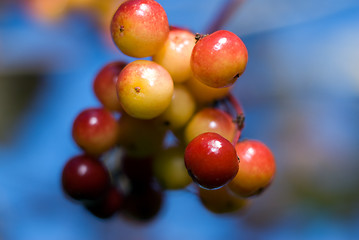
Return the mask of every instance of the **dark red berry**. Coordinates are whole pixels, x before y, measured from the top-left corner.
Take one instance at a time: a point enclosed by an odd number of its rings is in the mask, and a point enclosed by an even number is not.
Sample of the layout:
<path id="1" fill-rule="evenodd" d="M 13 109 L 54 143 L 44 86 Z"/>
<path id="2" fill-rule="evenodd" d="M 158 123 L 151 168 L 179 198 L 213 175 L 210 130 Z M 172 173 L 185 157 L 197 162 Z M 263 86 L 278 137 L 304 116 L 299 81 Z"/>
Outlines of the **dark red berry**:
<path id="1" fill-rule="evenodd" d="M 87 209 L 95 216 L 99 218 L 103 218 L 103 219 L 112 217 L 112 216 L 122 208 L 124 201 L 124 197 L 123 193 L 119 191 L 116 187 L 111 187 L 104 195 L 102 198 L 97 201 L 86 206 Z"/>
<path id="2" fill-rule="evenodd" d="M 92 157 L 84 155 L 80 155 L 72 158 L 65 164 L 62 174 L 62 186 L 65 193 L 72 198 L 76 200 L 93 200 L 97 199 L 103 195 L 108 189 L 110 185 L 110 178 L 108 170 L 105 167 L 100 161 Z"/>
<path id="3" fill-rule="evenodd" d="M 149 221 L 155 217 L 159 212 L 161 208 L 163 200 L 163 195 L 161 191 L 157 187 L 150 184 L 144 184 L 140 185 L 135 185 L 131 190 L 128 196 L 126 196 L 125 205 L 123 211 L 123 216 L 130 220 L 133 220 L 143 222 Z"/>
<path id="4" fill-rule="evenodd" d="M 137 184 L 145 184 L 151 181 L 153 177 L 153 158 L 151 157 L 133 157 L 128 155 L 124 155 L 122 159 L 121 166 L 122 171 L 131 182 Z"/>

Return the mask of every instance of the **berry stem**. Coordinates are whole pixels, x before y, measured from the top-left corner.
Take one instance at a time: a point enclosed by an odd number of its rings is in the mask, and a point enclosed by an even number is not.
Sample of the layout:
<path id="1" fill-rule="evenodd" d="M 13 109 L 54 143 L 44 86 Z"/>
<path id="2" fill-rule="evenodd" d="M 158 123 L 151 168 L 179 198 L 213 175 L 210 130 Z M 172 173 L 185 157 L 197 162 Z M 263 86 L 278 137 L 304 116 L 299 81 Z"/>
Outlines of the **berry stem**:
<path id="1" fill-rule="evenodd" d="M 234 119 L 234 123 L 235 122 L 237 126 L 237 130 L 235 134 L 235 136 L 233 140 L 233 145 L 235 145 L 238 141 L 240 137 L 241 133 L 242 128 L 243 130 L 244 124 L 244 120 L 245 120 L 243 108 L 242 107 L 236 98 L 230 93 L 228 96 L 228 100 L 231 105 L 234 109 L 236 113 L 236 119 Z"/>
<path id="2" fill-rule="evenodd" d="M 245 2 L 245 0 L 227 0 L 227 2 L 224 6 L 220 13 L 210 25 L 206 32 L 209 33 L 215 32 L 216 31 L 220 29 L 230 18 L 235 12 L 239 6 Z"/>
<path id="3" fill-rule="evenodd" d="M 204 34 L 196 33 L 195 38 L 195 43 L 196 43 L 201 39 L 207 36 L 208 36 L 208 34 Z"/>

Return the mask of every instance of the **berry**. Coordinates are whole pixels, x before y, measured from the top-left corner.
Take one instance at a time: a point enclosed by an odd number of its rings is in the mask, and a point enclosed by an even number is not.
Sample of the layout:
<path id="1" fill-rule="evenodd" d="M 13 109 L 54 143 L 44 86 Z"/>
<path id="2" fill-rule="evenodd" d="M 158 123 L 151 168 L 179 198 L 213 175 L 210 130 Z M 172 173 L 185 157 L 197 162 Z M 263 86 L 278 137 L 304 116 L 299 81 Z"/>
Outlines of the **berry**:
<path id="1" fill-rule="evenodd" d="M 167 39 L 169 32 L 169 26 L 167 16 L 164 10 L 160 4 L 153 0 L 129 0 L 120 5 L 113 17 L 111 24 L 111 32 L 113 40 L 117 47 L 125 54 L 132 57 L 142 58 L 152 56 L 157 53 L 164 44 Z"/>
<path id="2" fill-rule="evenodd" d="M 126 154 L 122 157 L 121 162 L 121 168 L 126 177 L 130 180 L 132 184 L 140 185 L 143 184 L 147 184 L 147 183 L 152 181 L 153 177 L 153 158 L 151 157 L 134 157 Z"/>
<path id="3" fill-rule="evenodd" d="M 248 58 L 248 55 L 246 47 L 240 38 L 233 33 L 225 30 L 219 30 L 198 40 L 198 41 L 193 49 L 191 57 L 191 68 L 194 75 L 201 82 L 211 87 L 219 88 L 231 86 L 245 70 Z"/>
<path id="4" fill-rule="evenodd" d="M 196 104 L 192 96 L 188 90 L 181 84 L 177 84 L 174 86 L 174 90 L 171 102 L 169 106 L 165 111 L 165 112 L 160 115 L 157 120 L 165 126 L 171 129 L 178 129 L 183 127 L 187 123 L 194 113 L 196 108 Z"/>
<path id="5" fill-rule="evenodd" d="M 168 72 L 161 66 L 154 62 L 146 60 L 137 60 L 130 63 L 123 69 L 119 75 L 117 83 L 117 90 L 120 101 L 125 112 L 135 118 L 148 119 L 155 118 L 165 111 L 168 106 L 170 105 L 173 93 L 173 82 Z"/>
<path id="6" fill-rule="evenodd" d="M 185 187 L 190 184 L 192 180 L 188 174 L 187 170 L 184 163 L 184 152 L 182 147 L 178 146 L 175 147 L 167 148 L 157 154 L 154 160 L 153 169 L 155 177 L 158 181 L 161 186 L 165 189 L 181 189 Z"/>
<path id="7" fill-rule="evenodd" d="M 231 87 L 220 88 L 216 88 L 210 87 L 200 81 L 199 80 L 192 76 L 189 80 L 185 82 L 186 87 L 187 87 L 192 94 L 192 95 L 198 103 L 204 105 L 202 104 L 210 103 L 216 100 L 226 97 L 229 93 L 231 89 Z"/>
<path id="8" fill-rule="evenodd" d="M 122 108 L 117 96 L 116 85 L 118 76 L 121 71 L 127 64 L 123 62 L 118 61 L 116 62 L 112 62 L 103 67 L 97 75 L 94 80 L 93 89 L 96 96 L 103 105 L 106 108 L 111 111 L 121 111 Z"/>
<path id="9" fill-rule="evenodd" d="M 113 215 L 121 209 L 124 203 L 124 197 L 123 193 L 118 190 L 117 188 L 113 187 L 111 187 L 104 195 L 102 198 L 86 206 L 87 209 L 96 217 L 104 219 L 112 217 Z"/>
<path id="10" fill-rule="evenodd" d="M 270 184 L 274 176 L 276 167 L 275 162 L 274 156 L 271 151 L 266 145 L 259 141 L 255 140 L 245 140 L 236 144 L 235 148 L 238 156 L 240 160 L 238 173 L 232 181 L 228 185 L 231 191 L 243 197 L 249 197 L 254 195 L 259 194 Z"/>
<path id="11" fill-rule="evenodd" d="M 165 136 L 165 130 L 159 127 L 154 120 L 149 120 L 137 119 L 130 116 L 126 114 L 122 114 L 119 120 L 119 124 L 121 127 L 118 143 L 127 155 L 134 157 L 146 157 L 154 155 L 157 151 L 161 148 L 163 140 Z"/>
<path id="12" fill-rule="evenodd" d="M 219 109 L 213 108 L 204 108 L 193 116 L 193 117 L 187 125 L 184 131 L 185 138 L 185 142 L 188 144 L 191 140 L 197 136 L 202 133 L 209 132 L 214 132 L 219 134 L 223 137 L 232 142 L 236 132 L 236 126 L 233 121 L 229 114 Z"/>
<path id="13" fill-rule="evenodd" d="M 232 144 L 227 139 L 216 133 L 207 132 L 195 137 L 187 146 L 185 150 L 185 156 L 184 154 L 185 164 L 187 169 L 194 182 L 205 188 L 210 189 L 220 188 L 232 180 L 237 173 L 238 169 L 238 160 L 236 152 Z"/>
<path id="14" fill-rule="evenodd" d="M 118 138 L 119 130 L 118 124 L 116 120 L 109 111 L 101 108 L 91 108 L 83 111 L 77 116 L 73 124 L 72 133 L 73 138 L 78 145 L 87 153 L 93 155 L 98 155 L 108 150 L 114 146 L 117 142 Z"/>
<path id="15" fill-rule="evenodd" d="M 195 44 L 195 35 L 189 31 L 184 29 L 176 28 L 171 28 L 168 38 L 166 42 L 162 48 L 153 56 L 153 60 L 167 69 L 175 83 L 183 82 L 187 80 L 191 77 L 192 73 L 190 65 L 190 59 L 193 48 Z"/>
<path id="16" fill-rule="evenodd" d="M 133 220 L 141 222 L 145 222 L 150 220 L 157 216 L 157 215 L 161 209 L 163 200 L 163 193 L 156 187 L 150 184 L 145 184 L 132 189 L 131 189 L 130 193 L 126 196 L 124 208 L 122 213 L 125 218 L 129 220 Z"/>
<path id="17" fill-rule="evenodd" d="M 199 197 L 203 205 L 210 211 L 217 214 L 228 213 L 230 213 L 241 210 L 247 206 L 248 202 L 248 200 L 241 198 L 238 197 L 232 194 L 228 191 L 227 187 L 221 187 L 223 188 L 213 190 L 209 190 L 201 188 L 199 190 Z"/>
<path id="18" fill-rule="evenodd" d="M 110 177 L 109 173 L 103 164 L 98 160 L 92 157 L 84 155 L 80 155 L 72 158 L 65 164 L 62 174 L 62 186 L 65 193 L 72 198 L 76 200 L 95 200 L 101 197 L 106 192 L 110 185 Z"/>

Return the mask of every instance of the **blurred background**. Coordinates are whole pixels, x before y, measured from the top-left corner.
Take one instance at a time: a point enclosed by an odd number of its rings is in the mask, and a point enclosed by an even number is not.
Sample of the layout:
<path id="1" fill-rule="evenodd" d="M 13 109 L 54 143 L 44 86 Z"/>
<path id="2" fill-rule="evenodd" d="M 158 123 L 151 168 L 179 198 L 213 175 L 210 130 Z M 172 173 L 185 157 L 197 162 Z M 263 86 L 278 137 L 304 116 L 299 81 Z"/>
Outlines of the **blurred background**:
<path id="1" fill-rule="evenodd" d="M 132 61 L 114 47 L 109 35 L 109 20 L 120 1 L 112 0 L 93 1 L 89 0 L 1 0 L 0 5 L 0 240 L 45 239 L 89 240 L 100 239 L 173 239 L 217 240 L 221 239 L 359 239 L 359 40 L 359 2 L 355 0 L 298 0 L 206 0 L 158 1 L 166 10 L 170 24 L 189 28 L 195 32 L 207 33 L 219 28 L 230 30 L 242 38 L 248 49 L 249 59 L 246 71 L 236 84 L 233 92 L 243 105 L 246 116 L 246 126 L 242 137 L 258 139 L 266 143 L 274 152 L 277 162 L 277 175 L 270 188 L 259 197 L 253 199 L 250 207 L 241 213 L 216 215 L 207 211 L 195 196 L 185 191 L 166 192 L 165 200 L 159 215 L 152 221 L 142 224 L 115 217 L 106 221 L 96 219 L 83 208 L 65 198 L 60 186 L 61 171 L 66 161 L 80 152 L 71 138 L 72 122 L 77 114 L 86 107 L 100 106 L 92 90 L 93 78 L 101 67 L 113 60 Z"/>

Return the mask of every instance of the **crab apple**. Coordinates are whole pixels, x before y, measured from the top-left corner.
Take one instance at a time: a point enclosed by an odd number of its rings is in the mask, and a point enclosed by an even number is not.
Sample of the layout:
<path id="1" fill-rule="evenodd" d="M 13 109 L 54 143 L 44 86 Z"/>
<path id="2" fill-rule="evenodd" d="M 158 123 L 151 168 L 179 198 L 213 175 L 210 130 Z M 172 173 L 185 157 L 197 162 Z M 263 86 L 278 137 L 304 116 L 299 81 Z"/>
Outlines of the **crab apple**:
<path id="1" fill-rule="evenodd" d="M 167 16 L 165 11 L 160 4 L 153 0 L 128 0 L 120 5 L 113 17 L 111 24 L 111 32 L 113 40 L 117 47 L 125 54 L 132 57 L 141 58 L 152 56 L 157 53 L 164 44 L 167 39 L 169 32 L 169 26 Z"/>
<path id="2" fill-rule="evenodd" d="M 126 65 L 126 63 L 121 61 L 115 61 L 117 62 L 112 62 L 104 66 L 99 72 L 95 78 L 93 85 L 94 92 L 96 96 L 105 108 L 111 111 L 121 111 L 122 107 L 117 96 L 116 85 L 118 76 L 121 71 Z"/>
<path id="3" fill-rule="evenodd" d="M 202 134 L 201 134 L 195 138 L 187 145 L 184 156 L 185 164 L 189 174 L 195 182 L 204 188 L 210 189 L 214 189 L 222 187 L 230 181 L 236 176 L 238 169 L 238 158 L 233 145 L 226 139 L 217 133 L 207 132 Z"/>
<path id="4" fill-rule="evenodd" d="M 214 108 L 205 108 L 200 111 L 196 113 L 187 125 L 184 131 L 184 139 L 187 144 L 193 139 L 197 136 L 202 133 L 209 132 L 214 132 L 219 134 L 228 140 L 232 142 L 237 130 L 235 125 L 230 115 L 222 110 Z"/>
<path id="5" fill-rule="evenodd" d="M 261 193 L 271 182 L 274 176 L 276 168 L 275 159 L 273 154 L 269 148 L 263 143 L 259 141 L 255 140 L 243 140 L 245 141 L 238 142 L 235 147 L 238 156 L 240 160 L 238 173 L 232 181 L 228 185 L 229 189 L 234 193 L 240 196 L 245 197 L 249 197 Z"/>
<path id="6" fill-rule="evenodd" d="M 173 81 L 169 73 L 161 66 L 153 61 L 145 60 L 137 60 L 128 64 L 121 72 L 118 77 L 117 84 L 117 93 L 122 106 L 125 112 L 135 118 L 147 119 L 151 119 L 156 117 L 163 113 L 170 104 L 172 99 L 174 86 Z"/>
<path id="7" fill-rule="evenodd" d="M 72 198 L 76 200 L 95 200 L 99 198 L 109 189 L 110 185 L 110 176 L 108 171 L 104 165 L 98 159 L 88 156 L 84 155 L 80 155 L 72 158 L 66 163 L 63 169 L 62 176 L 62 186 L 65 193 Z"/>
<path id="8" fill-rule="evenodd" d="M 231 87 L 220 88 L 216 88 L 210 87 L 200 81 L 193 76 L 192 76 L 185 83 L 186 86 L 192 94 L 198 104 L 204 105 L 205 104 L 210 103 L 216 100 L 221 99 L 225 97 L 230 93 Z"/>
<path id="9" fill-rule="evenodd" d="M 190 92 L 181 84 L 175 84 L 172 99 L 169 107 L 155 120 L 167 127 L 171 129 L 179 129 L 183 127 L 189 121 L 196 109 L 196 103 Z"/>
<path id="10" fill-rule="evenodd" d="M 104 152 L 115 146 L 118 140 L 119 131 L 119 127 L 117 121 L 109 111 L 105 109 L 101 108 L 90 108 L 83 111 L 78 115 L 74 121 L 72 131 L 72 135 L 75 142 L 87 153 L 93 155 L 99 155 Z"/>
<path id="11" fill-rule="evenodd" d="M 203 83 L 211 87 L 219 88 L 231 86 L 245 70 L 248 59 L 248 55 L 246 47 L 240 38 L 233 33 L 225 30 L 219 30 L 198 40 L 198 41 L 193 49 L 191 57 L 191 68 L 195 77 Z"/>
<path id="12" fill-rule="evenodd" d="M 199 190 L 199 197 L 203 205 L 210 211 L 217 214 L 232 213 L 237 211 L 242 210 L 248 205 L 248 199 L 241 198 L 233 194 L 228 190 L 226 186 L 218 189 L 213 190 L 209 190 L 201 188 Z"/>
<path id="13" fill-rule="evenodd" d="M 190 65 L 190 59 L 193 48 L 195 44 L 195 35 L 189 31 L 185 29 L 175 28 L 171 28 L 168 38 L 166 42 L 162 48 L 153 56 L 153 60 L 168 70 L 174 82 L 177 83 L 183 82 L 187 80 L 191 77 L 192 73 Z"/>

